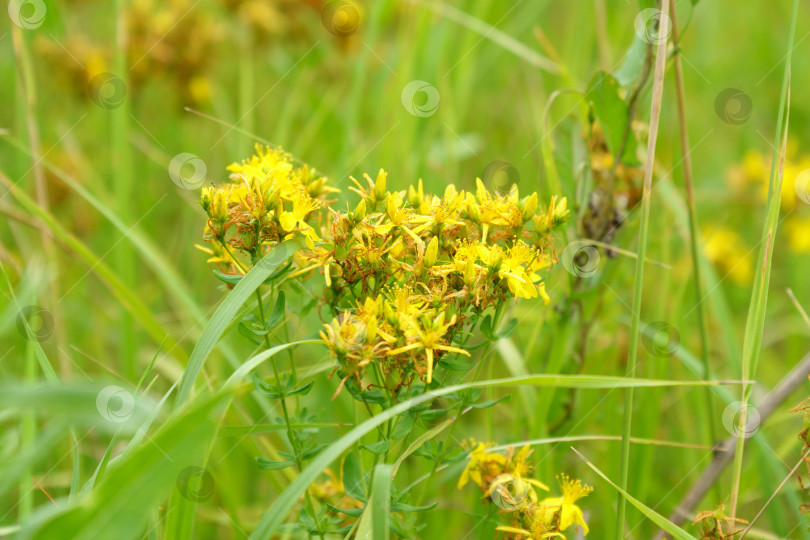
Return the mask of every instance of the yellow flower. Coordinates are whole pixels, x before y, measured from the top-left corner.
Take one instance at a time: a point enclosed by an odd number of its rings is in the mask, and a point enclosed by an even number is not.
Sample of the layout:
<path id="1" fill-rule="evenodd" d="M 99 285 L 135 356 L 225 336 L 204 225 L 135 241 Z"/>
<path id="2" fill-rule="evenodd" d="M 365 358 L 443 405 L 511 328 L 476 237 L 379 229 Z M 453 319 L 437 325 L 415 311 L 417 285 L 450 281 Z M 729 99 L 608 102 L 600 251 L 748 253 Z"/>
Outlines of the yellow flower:
<path id="1" fill-rule="evenodd" d="M 492 452 L 488 452 L 487 449 L 495 445 L 492 443 L 483 443 L 470 440 L 469 445 L 470 447 L 467 466 L 462 472 L 457 485 L 458 489 L 461 489 L 471 480 L 480 487 L 484 487 L 485 474 L 493 478 L 501 474 L 504 470 L 507 460 L 504 455 Z"/>
<path id="2" fill-rule="evenodd" d="M 788 242 L 791 249 L 797 253 L 810 253 L 810 218 L 791 217 L 786 224 L 786 229 L 788 237 Z"/>
<path id="3" fill-rule="evenodd" d="M 308 214 L 319 207 L 320 203 L 316 200 L 311 198 L 304 190 L 297 190 L 292 198 L 293 206 L 292 211 L 283 211 L 279 217 L 279 221 L 283 229 L 287 232 L 300 231 L 305 235 L 307 244 L 310 249 L 314 249 L 314 241 L 318 241 L 319 237 L 315 231 L 305 220 Z"/>
<path id="4" fill-rule="evenodd" d="M 593 491 L 592 487 L 582 484 L 581 480 L 572 480 L 565 473 L 557 477 L 563 493 L 561 497 L 553 497 L 544 499 L 535 510 L 532 519 L 540 521 L 545 524 L 557 523 L 559 531 L 563 531 L 572 525 L 577 525 L 583 527 L 583 534 L 588 535 L 589 529 L 584 520 L 582 511 L 575 503 L 580 499 L 588 495 Z"/>
<path id="5" fill-rule="evenodd" d="M 426 354 L 426 382 L 431 384 L 434 365 L 434 351 L 455 352 L 469 357 L 470 353 L 460 348 L 447 345 L 443 343 L 444 336 L 448 329 L 457 323 L 455 314 L 445 323 L 445 314 L 442 310 L 436 317 L 424 316 L 420 318 L 420 322 L 425 326 L 421 326 L 418 322 L 409 317 L 404 319 L 412 328 L 413 332 L 409 337 L 409 341 L 414 340 L 410 344 L 391 350 L 387 354 L 391 356 L 419 348 L 424 349 Z"/>
<path id="6" fill-rule="evenodd" d="M 719 227 L 703 235 L 704 244 L 703 248 L 707 258 L 716 265 L 736 283 L 742 285 L 750 283 L 753 277 L 753 272 L 749 259 L 750 251 L 746 251 L 743 239 L 734 230 Z"/>

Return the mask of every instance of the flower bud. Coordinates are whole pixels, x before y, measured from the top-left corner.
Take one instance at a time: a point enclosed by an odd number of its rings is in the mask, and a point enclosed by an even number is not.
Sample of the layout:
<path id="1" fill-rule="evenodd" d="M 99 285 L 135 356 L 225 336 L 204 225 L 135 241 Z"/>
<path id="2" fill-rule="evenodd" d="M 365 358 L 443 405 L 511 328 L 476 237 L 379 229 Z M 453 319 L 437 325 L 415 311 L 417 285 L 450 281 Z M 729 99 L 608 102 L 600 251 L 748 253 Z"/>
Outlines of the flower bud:
<path id="1" fill-rule="evenodd" d="M 524 198 L 521 203 L 522 211 L 522 219 L 524 223 L 530 220 L 534 215 L 537 209 L 538 205 L 538 196 L 536 192 L 531 195 L 531 196 Z"/>
<path id="2" fill-rule="evenodd" d="M 374 183 L 373 194 L 376 201 L 380 201 L 384 199 L 386 194 L 387 173 L 381 168 Z"/>
<path id="3" fill-rule="evenodd" d="M 203 187 L 201 194 L 201 199 L 200 203 L 203 209 L 209 217 L 212 217 L 211 211 L 212 199 L 213 187 Z"/>
<path id="4" fill-rule="evenodd" d="M 425 263 L 426 267 L 432 267 L 435 263 L 437 259 L 438 255 L 438 246 L 439 248 L 438 236 L 434 236 L 430 241 L 427 246 L 425 254 Z"/>
<path id="5" fill-rule="evenodd" d="M 366 215 L 366 202 L 363 198 L 357 205 L 351 215 L 351 219 L 353 224 L 359 223 Z"/>

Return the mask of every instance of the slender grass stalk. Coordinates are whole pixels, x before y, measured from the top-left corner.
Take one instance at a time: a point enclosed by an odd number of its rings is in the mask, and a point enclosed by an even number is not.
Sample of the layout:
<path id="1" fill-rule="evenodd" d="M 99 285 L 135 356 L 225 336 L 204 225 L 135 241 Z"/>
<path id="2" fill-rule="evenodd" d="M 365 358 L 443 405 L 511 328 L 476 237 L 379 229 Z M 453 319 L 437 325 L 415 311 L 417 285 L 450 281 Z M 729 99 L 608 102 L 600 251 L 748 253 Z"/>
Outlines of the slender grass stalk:
<path id="1" fill-rule="evenodd" d="M 23 108 L 30 151 L 31 164 L 30 169 L 34 177 L 35 197 L 38 205 L 45 210 L 49 211 L 49 200 L 47 183 L 42 162 L 41 139 L 37 115 L 37 94 L 35 73 L 23 29 L 12 23 L 11 32 L 16 62 L 21 76 L 18 80 L 19 91 L 24 100 Z M 61 321 L 59 305 L 59 293 L 57 288 L 59 283 L 59 266 L 54 242 L 45 227 L 40 227 L 43 249 L 52 279 L 47 292 L 48 309 L 56 321 Z M 64 333 L 62 325 L 56 324 L 54 328 L 55 340 L 58 348 L 64 344 Z M 67 374 L 71 368 L 69 360 L 61 359 L 61 370 Z"/>
<path id="2" fill-rule="evenodd" d="M 641 304 L 649 222 L 652 181 L 656 143 L 663 95 L 663 88 L 667 54 L 667 33 L 663 28 L 659 35 L 665 36 L 657 44 L 655 67 L 652 94 L 648 141 L 645 164 L 645 172 L 642 199 L 642 206 L 635 273 L 629 351 L 627 362 L 627 377 L 635 377 L 638 352 Z M 625 391 L 625 405 L 622 434 L 620 473 L 619 487 L 626 492 L 629 478 L 629 461 L 634 391 L 628 387 Z M 626 506 L 626 498 L 620 494 L 618 498 L 616 527 L 614 538 L 623 538 Z M 669 0 L 663 0 L 661 10 L 665 13 L 669 11 Z M 666 25 L 667 21 L 663 19 L 660 24 Z"/>
<path id="3" fill-rule="evenodd" d="M 670 4 L 670 16 L 672 23 L 672 40 L 675 45 L 674 64 L 674 74 L 676 91 L 680 141 L 682 152 L 682 163 L 690 232 L 690 244 L 695 282 L 696 311 L 698 322 L 701 350 L 700 357 L 703 365 L 705 378 L 710 377 L 708 325 L 708 315 L 703 305 L 704 292 L 702 279 L 700 259 L 700 236 L 696 206 L 688 130 L 686 121 L 684 85 L 683 78 L 682 61 L 679 51 L 679 39 L 677 19 L 677 10 L 674 4 Z M 706 436 L 709 444 L 713 444 L 717 440 L 716 429 L 716 419 L 712 403 L 712 392 L 707 388 L 704 394 L 707 423 Z"/>
<path id="4" fill-rule="evenodd" d="M 788 50 L 785 59 L 779 109 L 774 139 L 765 222 L 761 239 L 756 272 L 745 330 L 742 359 L 742 380 L 740 413 L 738 419 L 736 444 L 729 514 L 732 518 L 736 517 L 742 471 L 743 453 L 746 437 L 747 407 L 753 385 L 749 383 L 755 376 L 761 349 L 774 243 L 779 219 L 785 152 L 787 141 L 790 95 L 790 71 L 799 0 L 794 0 L 793 13 L 787 43 Z"/>
<path id="5" fill-rule="evenodd" d="M 127 98 L 118 107 L 112 110 L 112 122 L 111 145 L 112 154 L 110 174 L 114 176 L 116 207 L 119 214 L 125 221 L 132 221 L 132 209 L 136 202 L 133 186 L 132 161 L 131 149 L 128 141 L 130 106 Z M 128 78 L 129 69 L 127 57 L 128 39 L 128 24 L 125 0 L 115 0 L 115 34 L 116 38 L 114 63 L 116 74 L 126 87 L 129 83 Z M 130 380 L 137 378 L 137 345 L 133 317 L 126 307 L 122 307 L 120 311 L 121 322 L 119 326 L 121 333 L 119 353 L 122 360 L 124 375 Z M 137 280 L 135 256 L 130 246 L 124 246 L 116 252 L 114 259 L 114 267 L 122 282 L 130 288 Z"/>

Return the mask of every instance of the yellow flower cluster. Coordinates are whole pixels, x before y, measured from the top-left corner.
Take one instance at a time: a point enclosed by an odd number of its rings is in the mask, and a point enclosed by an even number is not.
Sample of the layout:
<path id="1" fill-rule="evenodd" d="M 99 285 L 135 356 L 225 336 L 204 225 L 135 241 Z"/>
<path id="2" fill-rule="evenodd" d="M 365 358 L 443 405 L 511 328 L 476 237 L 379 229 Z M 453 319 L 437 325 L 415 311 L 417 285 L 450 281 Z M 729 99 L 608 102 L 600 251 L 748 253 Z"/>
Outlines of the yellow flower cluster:
<path id="1" fill-rule="evenodd" d="M 292 156 L 279 149 L 264 148 L 257 144 L 255 156 L 229 166 L 231 182 L 222 187 L 206 187 L 202 189 L 201 206 L 209 217 L 203 238 L 212 243 L 212 248 L 205 251 L 214 256 L 208 261 L 218 263 L 226 273 L 238 273 L 255 263 L 277 244 L 300 233 L 312 249 L 319 236 L 315 230 L 326 215 L 318 210 L 329 203 L 329 195 L 340 191 L 327 186 L 327 180 L 306 165 L 295 166 Z"/>
<path id="2" fill-rule="evenodd" d="M 565 222 L 568 215 L 565 199 L 553 199 L 547 211 L 539 211 L 537 193 L 521 199 L 516 188 L 504 196 L 492 195 L 478 178 L 475 193 L 459 191 L 450 183 L 441 197 L 424 193 L 421 181 L 404 192 L 387 191 L 387 175 L 382 169 L 374 180 L 366 174 L 365 185 L 353 179 L 360 202 L 350 211 L 332 213 L 329 248 L 317 248 L 310 259 L 323 267 L 327 287 L 325 298 L 335 317 L 321 334 L 339 363 L 342 382 L 360 385 L 363 370 L 373 363 L 379 369 L 378 384 L 395 394 L 401 387 L 409 387 L 417 377 L 430 384 L 441 356 L 448 352 L 470 355 L 453 341 L 466 337 L 488 308 L 496 310 L 509 298 L 548 298 L 540 272 L 556 261 L 550 236 L 553 229 Z"/>
<path id="3" fill-rule="evenodd" d="M 381 170 L 375 179 L 365 175 L 365 185 L 352 178 L 354 192 L 361 197 L 354 207 L 336 211 L 328 197 L 338 191 L 307 165 L 295 166 L 290 156 L 280 150 L 258 147 L 256 156 L 229 167 L 232 182 L 224 187 L 204 187 L 201 203 L 209 218 L 204 237 L 211 243 L 211 260 L 229 273 L 244 271 L 280 242 L 295 235 L 305 238 L 308 249 L 296 255 L 297 270 L 293 275 L 302 277 L 315 271 L 323 272 L 325 286 L 321 303 L 330 310 L 332 320 L 320 333 L 338 363 L 339 391 L 347 384 L 352 393 L 363 387 L 365 368 L 371 365 L 378 384 L 393 394 L 419 380 L 430 384 L 443 355 L 452 352 L 469 356 L 460 340 L 466 340 L 473 327 L 491 314 L 488 329 L 496 331 L 501 308 L 509 298 L 549 298 L 540 272 L 557 262 L 550 235 L 569 215 L 566 200 L 553 197 L 547 209 L 540 209 L 536 192 L 521 199 L 516 188 L 503 195 L 491 194 L 478 178 L 474 192 L 464 192 L 449 184 L 441 196 L 425 194 L 421 181 L 402 192 L 387 190 L 387 174 Z"/>
<path id="4" fill-rule="evenodd" d="M 592 488 L 582 484 L 581 480 L 573 480 L 563 473 L 557 477 L 563 495 L 556 497 L 547 497 L 538 501 L 536 489 L 548 491 L 548 487 L 531 477 L 534 467 L 528 460 L 531 453 L 530 446 L 525 446 L 516 452 L 510 446 L 505 454 L 491 451 L 493 444 L 471 441 L 465 443 L 468 453 L 468 462 L 458 482 L 459 490 L 471 481 L 480 487 L 483 495 L 494 501 L 511 520 L 510 526 L 499 526 L 498 530 L 513 534 L 516 539 L 529 538 L 535 540 L 547 538 L 565 538 L 563 532 L 573 525 L 582 527 L 584 535 L 589 531 L 582 512 L 576 502 L 591 493 Z"/>

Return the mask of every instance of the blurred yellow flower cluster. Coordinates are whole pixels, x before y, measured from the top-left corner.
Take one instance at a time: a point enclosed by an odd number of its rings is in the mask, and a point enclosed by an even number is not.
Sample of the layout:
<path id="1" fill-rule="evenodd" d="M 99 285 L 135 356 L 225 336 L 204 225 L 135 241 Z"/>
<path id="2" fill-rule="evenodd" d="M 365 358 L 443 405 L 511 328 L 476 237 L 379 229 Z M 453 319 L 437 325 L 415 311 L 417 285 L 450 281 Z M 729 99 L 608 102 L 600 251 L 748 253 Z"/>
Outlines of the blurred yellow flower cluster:
<path id="1" fill-rule="evenodd" d="M 206 250 L 226 273 L 244 272 L 279 243 L 297 234 L 305 239 L 308 249 L 297 254 L 294 278 L 321 271 L 324 281 L 322 304 L 328 307 L 333 318 L 320 333 L 336 360 L 341 381 L 338 392 L 347 384 L 352 392 L 363 387 L 366 368 L 370 365 L 377 384 L 394 394 L 418 380 L 431 384 L 435 367 L 448 351 L 469 356 L 460 342 L 487 313 L 492 315 L 487 330 L 496 331 L 503 305 L 509 298 L 540 298 L 549 303 L 541 273 L 557 262 L 550 234 L 569 217 L 566 200 L 553 197 L 547 209 L 540 209 L 537 193 L 521 198 L 516 187 L 504 195 L 491 194 L 478 178 L 475 192 L 459 191 L 450 183 L 441 197 L 424 193 L 422 181 L 402 192 L 387 190 L 387 174 L 381 170 L 374 180 L 365 174 L 365 184 L 353 179 L 353 191 L 361 197 L 357 205 L 344 211 L 334 209 L 329 196 L 338 191 L 328 185 L 327 180 L 305 165 L 295 166 L 290 155 L 279 150 L 257 146 L 257 154 L 229 168 L 232 182 L 223 187 L 203 187 L 201 205 L 209 217 L 204 237 L 212 246 Z"/>
<path id="2" fill-rule="evenodd" d="M 747 246 L 744 239 L 734 230 L 723 227 L 717 227 L 703 231 L 702 235 L 703 241 L 703 249 L 707 259 L 716 265 L 724 275 L 729 277 L 731 281 L 740 285 L 747 285 L 752 281 L 753 277 L 752 257 L 753 253 L 751 247 Z"/>
<path id="3" fill-rule="evenodd" d="M 808 199 L 800 197 L 800 192 L 810 199 L 810 155 L 799 154 L 797 141 L 790 141 L 787 147 L 781 193 L 781 209 L 791 212 L 785 217 L 784 226 L 789 248 L 795 253 L 810 253 L 810 205 Z M 727 176 L 728 182 L 737 193 L 753 188 L 759 200 L 763 202 L 767 200 L 771 169 L 771 159 L 758 150 L 749 150 L 745 155 L 741 164 L 736 165 L 729 170 Z"/>
<path id="4" fill-rule="evenodd" d="M 563 532 L 572 526 L 581 526 L 584 534 L 589 532 L 582 511 L 576 502 L 591 493 L 592 488 L 582 484 L 581 480 L 573 480 L 563 473 L 557 477 L 562 493 L 560 497 L 547 497 L 539 501 L 536 490 L 549 491 L 549 487 L 530 477 L 535 467 L 529 462 L 530 446 L 525 446 L 516 452 L 512 446 L 503 454 L 492 451 L 493 444 L 470 441 L 463 443 L 468 452 L 468 462 L 458 482 L 459 490 L 471 481 L 480 487 L 482 494 L 498 506 L 511 520 L 510 525 L 497 527 L 499 531 L 513 534 L 515 539 L 529 538 L 535 540 L 547 538 L 565 538 Z"/>

